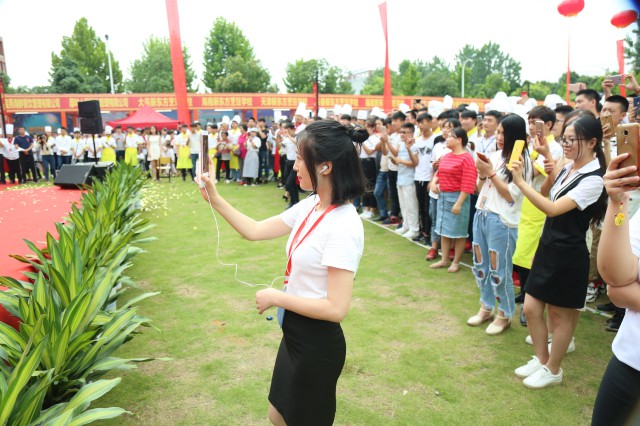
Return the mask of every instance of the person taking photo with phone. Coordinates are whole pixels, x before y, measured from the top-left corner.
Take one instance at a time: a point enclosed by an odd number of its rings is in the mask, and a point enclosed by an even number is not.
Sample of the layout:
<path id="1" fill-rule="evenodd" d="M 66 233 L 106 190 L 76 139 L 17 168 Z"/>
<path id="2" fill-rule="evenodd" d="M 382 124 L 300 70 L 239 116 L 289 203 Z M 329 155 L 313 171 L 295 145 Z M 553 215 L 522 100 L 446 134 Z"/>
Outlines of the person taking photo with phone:
<path id="1" fill-rule="evenodd" d="M 260 315 L 273 306 L 278 307 L 278 318 L 282 328 L 283 336 L 275 363 L 269 396 L 269 419 L 274 425 L 297 424 L 330 425 L 334 423 L 336 407 L 336 385 L 345 362 L 346 344 L 340 323 L 348 314 L 354 279 L 363 250 L 364 240 L 363 225 L 351 201 L 364 192 L 366 181 L 354 143 L 362 144 L 369 136 L 365 130 L 349 128 L 331 120 L 323 120 L 309 124 L 298 136 L 298 151 L 293 170 L 300 179 L 300 186 L 305 190 L 314 192 L 311 196 L 281 214 L 262 221 L 257 221 L 239 212 L 218 193 L 214 180 L 206 176 L 200 177 L 206 186 L 201 189 L 202 196 L 240 235 L 251 241 L 268 240 L 288 235 L 284 291 L 268 288 L 256 292 L 256 307 Z"/>

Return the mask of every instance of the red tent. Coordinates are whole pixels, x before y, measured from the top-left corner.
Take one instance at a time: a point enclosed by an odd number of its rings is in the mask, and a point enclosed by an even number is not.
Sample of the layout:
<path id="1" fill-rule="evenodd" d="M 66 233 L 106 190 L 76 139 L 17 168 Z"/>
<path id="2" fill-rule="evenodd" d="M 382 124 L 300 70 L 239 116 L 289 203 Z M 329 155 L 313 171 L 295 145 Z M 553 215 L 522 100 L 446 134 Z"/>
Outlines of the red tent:
<path id="1" fill-rule="evenodd" d="M 126 118 L 116 121 L 108 122 L 109 125 L 115 128 L 119 124 L 123 129 L 131 126 L 135 128 L 142 128 L 152 126 L 156 126 L 158 130 L 164 127 L 174 129 L 178 127 L 179 121 L 171 119 L 162 114 L 157 112 L 152 108 L 148 106 L 144 106 L 132 115 Z"/>

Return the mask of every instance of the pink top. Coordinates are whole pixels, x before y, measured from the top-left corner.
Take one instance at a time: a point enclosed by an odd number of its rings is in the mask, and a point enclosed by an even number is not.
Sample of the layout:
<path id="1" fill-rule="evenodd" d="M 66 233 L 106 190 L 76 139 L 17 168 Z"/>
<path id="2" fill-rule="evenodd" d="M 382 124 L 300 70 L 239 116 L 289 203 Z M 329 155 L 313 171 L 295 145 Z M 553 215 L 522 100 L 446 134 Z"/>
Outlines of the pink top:
<path id="1" fill-rule="evenodd" d="M 439 180 L 440 192 L 456 192 L 460 191 L 470 194 L 474 194 L 476 186 L 477 172 L 473 158 L 468 152 L 456 156 L 452 153 L 448 153 L 441 159 L 437 173 Z"/>

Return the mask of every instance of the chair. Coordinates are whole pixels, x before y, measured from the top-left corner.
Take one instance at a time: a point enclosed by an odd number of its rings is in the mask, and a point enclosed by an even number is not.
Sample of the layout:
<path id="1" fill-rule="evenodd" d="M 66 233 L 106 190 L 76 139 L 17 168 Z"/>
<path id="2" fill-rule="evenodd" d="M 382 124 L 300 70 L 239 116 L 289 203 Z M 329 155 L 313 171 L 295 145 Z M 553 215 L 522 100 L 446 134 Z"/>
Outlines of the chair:
<path id="1" fill-rule="evenodd" d="M 160 179 L 164 177 L 170 180 L 168 181 L 171 182 L 171 170 L 172 162 L 170 157 L 160 157 L 159 159 L 159 163 L 157 168 L 158 172 L 158 178 Z M 166 172 L 164 176 L 162 172 Z"/>

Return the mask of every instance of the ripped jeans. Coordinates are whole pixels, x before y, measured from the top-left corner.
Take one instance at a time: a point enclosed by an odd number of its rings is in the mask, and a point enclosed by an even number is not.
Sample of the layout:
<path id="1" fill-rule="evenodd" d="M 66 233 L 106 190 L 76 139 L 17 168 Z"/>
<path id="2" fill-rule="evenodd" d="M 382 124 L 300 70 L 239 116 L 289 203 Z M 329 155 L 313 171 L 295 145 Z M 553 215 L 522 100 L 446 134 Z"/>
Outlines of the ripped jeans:
<path id="1" fill-rule="evenodd" d="M 512 274 L 513 268 L 512 259 L 516 248 L 517 228 L 510 228 L 505 225 L 497 214 L 483 210 L 477 210 L 475 215 L 473 229 L 473 257 L 474 265 L 473 270 L 481 295 L 480 300 L 486 309 L 493 309 L 497 299 L 499 308 L 506 318 L 512 318 L 515 310 L 514 292 Z"/>

